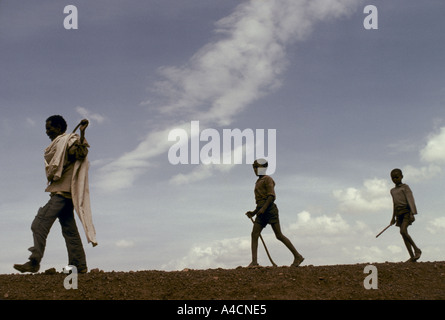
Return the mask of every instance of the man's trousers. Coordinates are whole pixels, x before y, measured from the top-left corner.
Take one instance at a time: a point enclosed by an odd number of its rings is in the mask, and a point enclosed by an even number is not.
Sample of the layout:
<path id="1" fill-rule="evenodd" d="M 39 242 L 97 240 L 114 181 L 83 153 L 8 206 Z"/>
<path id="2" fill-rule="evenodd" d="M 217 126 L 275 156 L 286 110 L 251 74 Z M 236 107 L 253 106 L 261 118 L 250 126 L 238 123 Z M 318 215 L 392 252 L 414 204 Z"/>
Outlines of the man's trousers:
<path id="1" fill-rule="evenodd" d="M 33 234 L 34 246 L 28 249 L 31 253 L 30 260 L 40 263 L 45 251 L 47 237 L 52 226 L 55 220 L 58 218 L 61 226 L 63 238 L 64 237 L 68 253 L 68 265 L 72 265 L 78 268 L 86 268 L 86 259 L 84 250 L 74 217 L 74 209 L 72 200 L 59 195 L 51 195 L 50 199 L 46 205 L 38 210 L 38 212 L 31 226 Z"/>

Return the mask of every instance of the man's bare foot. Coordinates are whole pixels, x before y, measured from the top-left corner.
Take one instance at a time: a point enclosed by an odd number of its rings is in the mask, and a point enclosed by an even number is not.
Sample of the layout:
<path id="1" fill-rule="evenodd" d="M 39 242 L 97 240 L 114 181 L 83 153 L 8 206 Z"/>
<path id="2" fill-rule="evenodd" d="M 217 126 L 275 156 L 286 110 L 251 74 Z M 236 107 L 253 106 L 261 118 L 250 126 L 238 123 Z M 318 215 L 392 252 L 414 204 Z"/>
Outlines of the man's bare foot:
<path id="1" fill-rule="evenodd" d="M 303 256 L 299 255 L 298 257 L 294 259 L 294 261 L 291 265 L 291 267 L 298 267 L 304 260 Z"/>

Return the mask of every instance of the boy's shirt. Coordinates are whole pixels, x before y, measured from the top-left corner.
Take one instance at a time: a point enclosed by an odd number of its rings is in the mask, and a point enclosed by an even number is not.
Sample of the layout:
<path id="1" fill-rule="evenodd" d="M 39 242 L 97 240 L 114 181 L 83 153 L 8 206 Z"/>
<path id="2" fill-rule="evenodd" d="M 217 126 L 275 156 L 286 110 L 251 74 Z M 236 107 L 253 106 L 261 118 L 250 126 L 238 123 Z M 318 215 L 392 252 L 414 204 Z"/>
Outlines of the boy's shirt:
<path id="1" fill-rule="evenodd" d="M 397 210 L 409 209 L 411 213 L 416 214 L 417 214 L 417 211 L 412 191 L 408 185 L 403 183 L 397 186 L 396 186 L 390 191 L 392 196 L 394 205 L 394 209 Z"/>
<path id="2" fill-rule="evenodd" d="M 272 196 L 276 199 L 276 195 L 274 189 L 275 183 L 273 179 L 269 176 L 268 175 L 264 175 L 259 177 L 255 184 L 255 188 L 254 191 L 256 204 L 259 204 L 264 202 L 267 200 L 268 196 Z"/>

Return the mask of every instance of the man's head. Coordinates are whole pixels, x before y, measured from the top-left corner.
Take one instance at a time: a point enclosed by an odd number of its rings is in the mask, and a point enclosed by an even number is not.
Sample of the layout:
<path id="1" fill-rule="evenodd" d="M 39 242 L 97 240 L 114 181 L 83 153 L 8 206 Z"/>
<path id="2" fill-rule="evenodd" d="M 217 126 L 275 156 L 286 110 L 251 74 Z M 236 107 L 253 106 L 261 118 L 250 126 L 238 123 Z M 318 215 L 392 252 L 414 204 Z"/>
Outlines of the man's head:
<path id="1" fill-rule="evenodd" d="M 401 169 L 396 168 L 391 171 L 391 178 L 394 184 L 397 185 L 401 184 L 403 178 L 403 174 L 401 170 Z"/>
<path id="2" fill-rule="evenodd" d="M 53 115 L 46 120 L 46 133 L 51 140 L 53 140 L 58 136 L 66 132 L 67 126 L 67 124 L 65 120 L 62 116 L 58 115 Z"/>
<path id="3" fill-rule="evenodd" d="M 268 164 L 267 160 L 262 158 L 254 161 L 254 162 L 252 165 L 256 175 L 258 176 L 265 175 L 267 170 Z"/>

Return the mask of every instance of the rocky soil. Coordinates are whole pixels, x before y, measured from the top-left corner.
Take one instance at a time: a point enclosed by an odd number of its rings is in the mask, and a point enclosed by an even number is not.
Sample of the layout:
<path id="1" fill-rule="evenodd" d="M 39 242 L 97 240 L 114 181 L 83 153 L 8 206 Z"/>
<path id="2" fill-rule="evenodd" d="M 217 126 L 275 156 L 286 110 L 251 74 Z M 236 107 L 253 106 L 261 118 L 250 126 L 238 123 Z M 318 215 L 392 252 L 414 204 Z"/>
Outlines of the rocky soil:
<path id="1" fill-rule="evenodd" d="M 65 289 L 64 280 L 69 275 L 52 269 L 35 274 L 0 274 L 0 299 L 5 300 L 214 300 L 381 300 L 445 300 L 445 261 L 433 262 L 401 263 L 373 263 L 349 265 L 342 265 L 286 267 L 274 267 L 195 270 L 187 269 L 171 272 L 164 271 L 106 272 L 97 269 L 78 276 L 77 289 Z M 364 273 L 365 267 L 370 264 L 376 267 L 377 273 Z M 365 289 L 365 282 L 378 287 L 376 289 Z M 368 276 L 376 276 L 377 281 L 369 280 Z M 71 280 L 70 285 L 74 284 Z"/>

